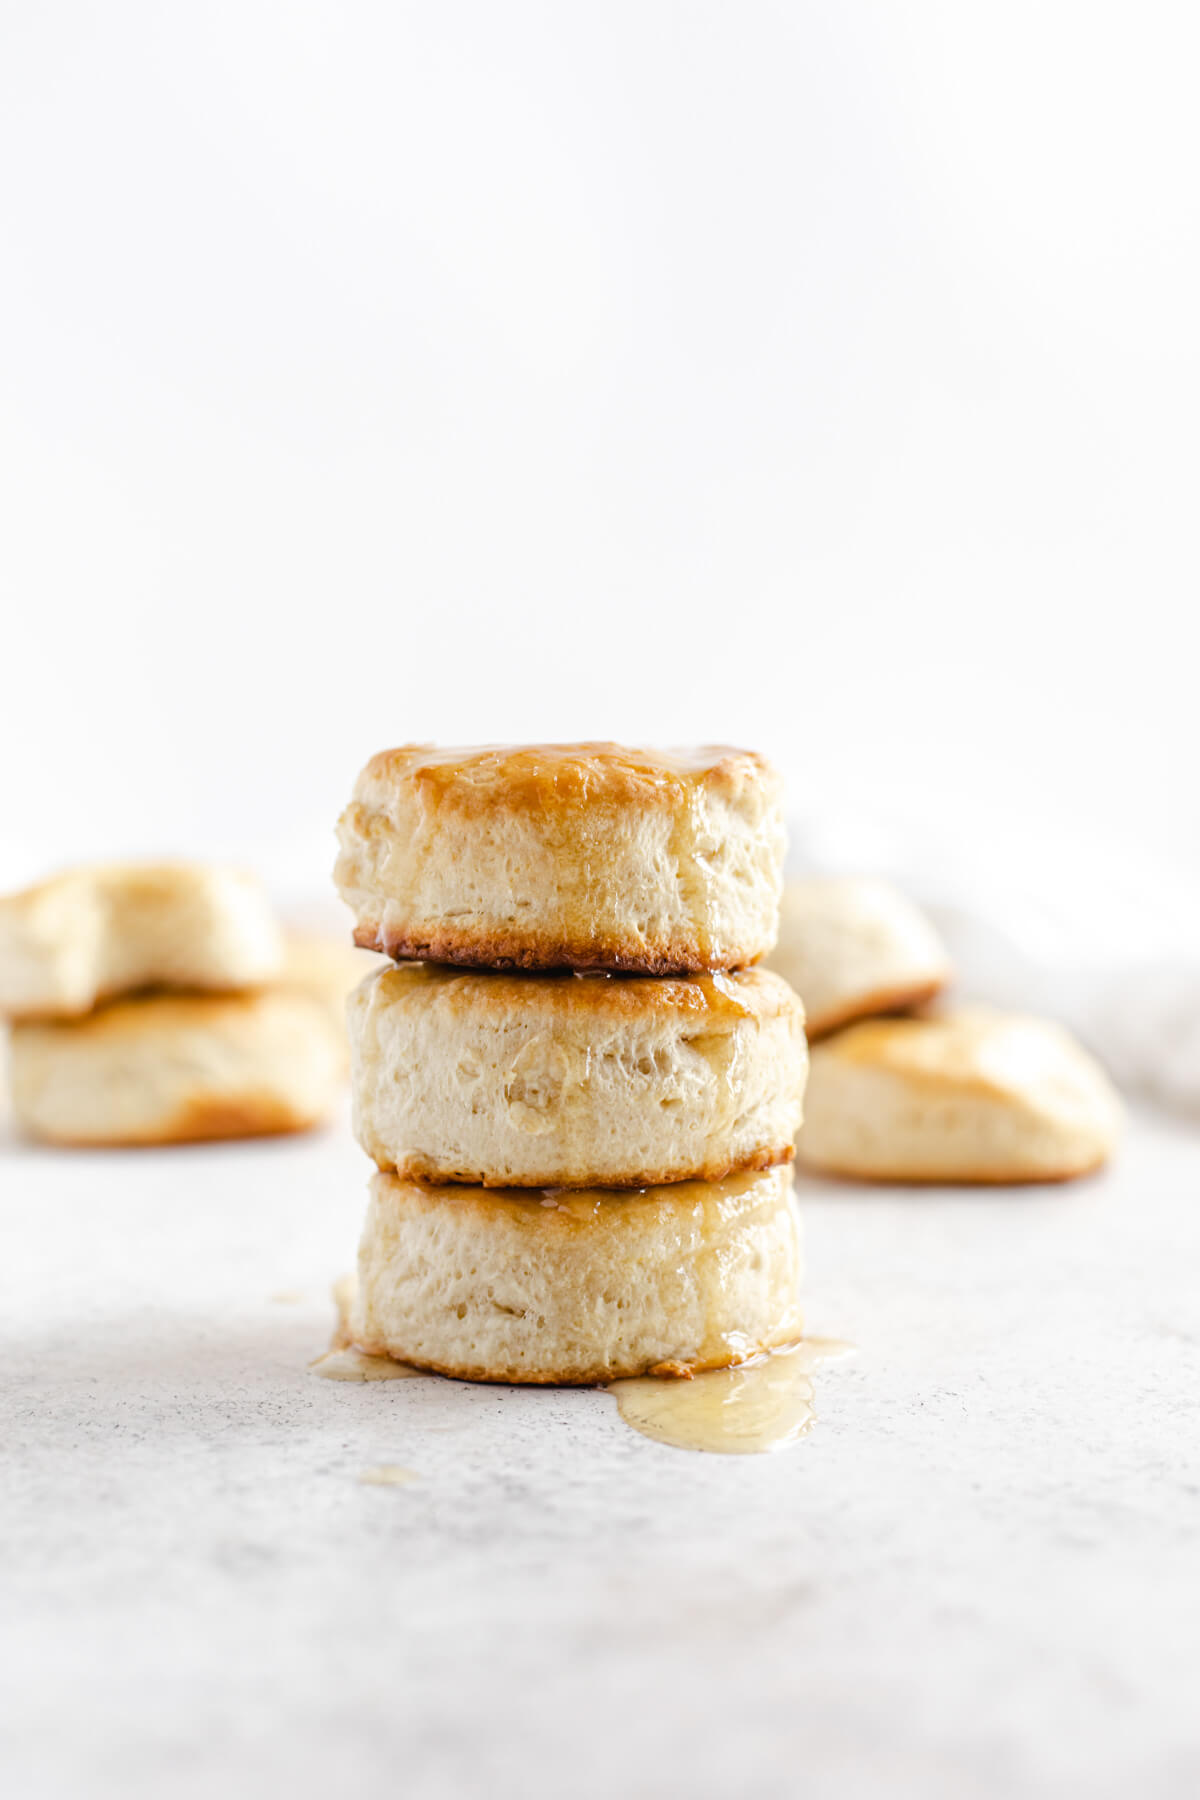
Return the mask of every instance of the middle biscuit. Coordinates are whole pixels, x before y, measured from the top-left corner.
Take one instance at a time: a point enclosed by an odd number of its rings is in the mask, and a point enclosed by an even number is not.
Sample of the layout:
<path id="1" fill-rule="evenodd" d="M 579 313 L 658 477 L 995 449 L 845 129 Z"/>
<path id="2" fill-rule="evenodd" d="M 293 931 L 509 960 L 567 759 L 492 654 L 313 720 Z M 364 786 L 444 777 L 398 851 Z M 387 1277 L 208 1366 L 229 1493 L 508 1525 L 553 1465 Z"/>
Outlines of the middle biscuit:
<path id="1" fill-rule="evenodd" d="M 729 1173 L 788 1161 L 800 1122 L 807 1061 L 801 1002 L 783 979 L 764 969 L 686 978 L 489 974 L 430 964 L 406 964 L 374 972 L 353 992 L 348 1006 L 356 1136 L 378 1166 L 410 1180 L 470 1182 L 486 1186 L 641 1187 L 690 1179 L 719 1180 Z"/>

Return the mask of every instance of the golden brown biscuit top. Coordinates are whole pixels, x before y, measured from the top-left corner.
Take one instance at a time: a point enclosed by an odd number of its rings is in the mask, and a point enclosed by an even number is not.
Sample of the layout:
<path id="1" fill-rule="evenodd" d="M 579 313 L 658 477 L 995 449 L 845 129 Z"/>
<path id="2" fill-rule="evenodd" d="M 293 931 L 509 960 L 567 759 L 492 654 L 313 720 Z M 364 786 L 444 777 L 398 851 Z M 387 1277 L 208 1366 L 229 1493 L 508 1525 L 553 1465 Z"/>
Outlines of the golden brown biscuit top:
<path id="1" fill-rule="evenodd" d="M 449 802 L 463 810 L 479 810 L 499 802 L 518 809 L 551 809 L 557 804 L 677 801 L 699 786 L 737 790 L 753 784 L 774 791 L 779 779 L 769 762 L 757 753 L 720 745 L 664 750 L 625 747 L 605 741 L 570 744 L 492 745 L 469 747 L 403 746 L 374 755 L 363 770 L 358 790 L 410 786 L 430 806 Z"/>
<path id="2" fill-rule="evenodd" d="M 1007 1014 L 980 1007 L 966 1009 L 944 1017 L 879 1019 L 856 1024 L 820 1044 L 813 1056 L 878 1070 L 945 1087 L 1001 1096 L 1052 1088 L 1081 1067 L 1091 1069 L 1086 1055 L 1062 1028 L 1051 1021 L 1015 1014 Z"/>
<path id="3" fill-rule="evenodd" d="M 684 977 L 648 977 L 640 975 L 561 971 L 534 974 L 472 972 L 448 964 L 410 963 L 371 973 L 363 985 L 377 984 L 384 1002 L 402 1001 L 407 994 L 434 986 L 444 990 L 449 1004 L 470 1012 L 493 1011 L 499 1016 L 519 1012 L 523 1004 L 566 1009 L 574 1023 L 585 1015 L 596 1018 L 633 1015 L 643 1019 L 652 1013 L 661 1017 L 687 1015 L 706 1028 L 734 1025 L 743 1020 L 768 1018 L 791 1012 L 803 1018 L 801 1000 L 780 976 L 761 968 Z"/>

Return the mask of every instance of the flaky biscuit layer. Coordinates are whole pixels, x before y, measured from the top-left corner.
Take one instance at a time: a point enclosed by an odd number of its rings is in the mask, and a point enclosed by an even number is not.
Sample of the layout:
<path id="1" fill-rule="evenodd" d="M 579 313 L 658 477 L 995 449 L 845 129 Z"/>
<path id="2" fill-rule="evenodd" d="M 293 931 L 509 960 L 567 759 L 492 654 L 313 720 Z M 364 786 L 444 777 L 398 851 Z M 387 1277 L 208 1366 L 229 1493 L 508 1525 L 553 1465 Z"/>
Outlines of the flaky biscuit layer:
<path id="1" fill-rule="evenodd" d="M 411 1179 L 528 1186 L 641 1186 L 693 1178 L 718 1179 L 730 1172 L 789 1160 L 800 1117 L 806 1062 L 802 1007 L 783 979 L 763 970 L 687 978 L 486 974 L 437 964 L 386 966 L 358 986 L 349 1003 L 356 1135 L 379 1166 Z"/>
<path id="2" fill-rule="evenodd" d="M 358 1260 L 358 1286 L 350 1317 L 350 1336 L 362 1349 L 464 1379 L 524 1383 L 591 1383 L 650 1372 L 681 1375 L 727 1365 L 799 1336 L 800 1239 L 788 1170 L 775 1169 L 715 1183 L 685 1183 L 628 1194 L 594 1190 L 567 1192 L 421 1186 L 376 1173 Z"/>

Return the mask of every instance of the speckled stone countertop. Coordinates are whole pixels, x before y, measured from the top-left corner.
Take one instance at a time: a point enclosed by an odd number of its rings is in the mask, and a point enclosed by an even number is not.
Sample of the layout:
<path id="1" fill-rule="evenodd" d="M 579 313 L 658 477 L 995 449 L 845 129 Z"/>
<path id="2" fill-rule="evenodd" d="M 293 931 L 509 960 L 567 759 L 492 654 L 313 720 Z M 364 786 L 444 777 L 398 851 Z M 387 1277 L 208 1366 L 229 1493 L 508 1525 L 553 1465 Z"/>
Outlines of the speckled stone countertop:
<path id="1" fill-rule="evenodd" d="M 1200 1789 L 1200 1135 L 1143 1121 L 1110 1177 L 1062 1189 L 929 1195 L 805 1184 L 810 1328 L 857 1344 L 857 1357 L 817 1371 L 817 1426 L 799 1446 L 772 1457 L 705 1457 L 653 1444 L 628 1430 L 607 1393 L 486 1389 L 426 1379 L 361 1385 L 322 1382 L 306 1370 L 331 1329 L 328 1281 L 352 1262 L 367 1169 L 344 1127 L 312 1140 L 133 1154 L 61 1154 L 1 1145 L 3 1390 L 2 1659 L 6 1791 L 30 1797 L 328 1796 L 808 1796 L 1194 1796 Z M 361 1471 L 387 1463 L 415 1472 L 407 1486 L 365 1485 Z"/>

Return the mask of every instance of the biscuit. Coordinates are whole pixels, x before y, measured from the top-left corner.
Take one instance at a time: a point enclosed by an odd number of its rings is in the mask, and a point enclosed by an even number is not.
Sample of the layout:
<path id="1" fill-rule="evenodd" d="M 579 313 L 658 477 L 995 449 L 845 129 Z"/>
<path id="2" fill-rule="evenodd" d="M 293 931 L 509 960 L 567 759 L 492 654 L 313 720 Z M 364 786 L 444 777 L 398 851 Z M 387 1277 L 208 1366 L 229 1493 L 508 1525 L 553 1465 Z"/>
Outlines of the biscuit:
<path id="1" fill-rule="evenodd" d="M 282 937 L 264 890 L 252 876 L 233 869 L 181 863 L 98 865 L 69 871 L 21 893 L 0 899 L 0 1014 L 18 1017 L 75 1017 L 115 994 L 150 987 L 234 990 L 261 984 L 279 972 L 283 952 Z"/>
<path id="2" fill-rule="evenodd" d="M 468 1380 L 529 1383 L 591 1383 L 650 1372 L 681 1375 L 734 1363 L 800 1335 L 798 1226 L 787 1168 L 738 1175 L 718 1184 L 685 1183 L 625 1194 L 602 1190 L 542 1191 L 420 1186 L 383 1172 L 374 1175 L 358 1263 L 358 1285 L 350 1316 L 350 1337 L 363 1350 Z"/>
<path id="3" fill-rule="evenodd" d="M 503 968 L 594 968 L 660 974 L 723 969 L 752 963 L 775 942 L 784 840 L 779 776 L 758 754 L 721 747 L 679 752 L 637 750 L 599 743 L 453 750 L 414 745 L 378 754 L 367 764 L 339 824 L 340 853 L 333 878 L 356 919 L 356 942 L 394 957 Z"/>
<path id="4" fill-rule="evenodd" d="M 716 1180 L 734 1171 L 788 1161 L 799 1122 L 807 1058 L 801 1003 L 781 978 L 762 970 L 688 978 L 587 974 L 494 974 L 418 963 L 386 966 L 359 985 L 349 1003 L 356 1136 L 379 1167 L 410 1179 L 495 1186 L 638 1187 L 689 1179 Z"/>
<path id="5" fill-rule="evenodd" d="M 788 882 L 784 887 L 778 943 L 768 961 L 799 993 L 804 1003 L 810 1042 L 857 1018 L 901 1010 L 933 998 L 950 978 L 949 958 L 932 926 L 918 908 L 888 882 L 871 878 L 808 878 Z"/>
<path id="6" fill-rule="evenodd" d="M 10 1035 L 13 1118 L 26 1135 L 63 1145 L 146 1145 L 302 1131 L 323 1121 L 340 1095 L 346 1053 L 323 1008 L 306 995 L 270 989 L 238 995 L 153 994 L 115 1001 L 78 1020 L 15 1022 Z"/>
<path id="7" fill-rule="evenodd" d="M 805 1163 L 841 1175 L 900 1182 L 1011 1183 L 1065 1179 L 1094 1170 L 1110 1156 L 1119 1132 L 1122 1107 L 1105 1073 L 1060 1026 L 1040 1019 L 974 1009 L 939 1018 L 873 1020 L 854 1025 L 813 1048 L 799 1153 Z"/>

